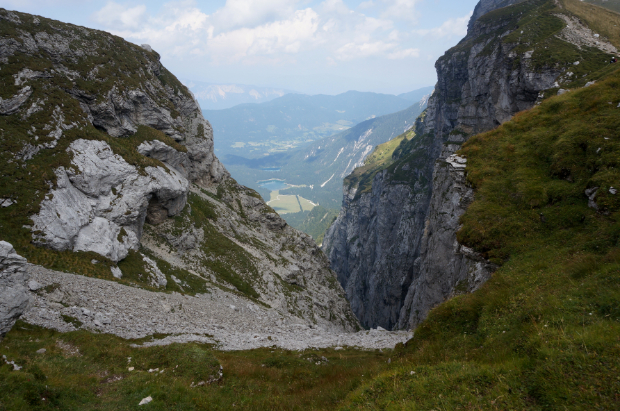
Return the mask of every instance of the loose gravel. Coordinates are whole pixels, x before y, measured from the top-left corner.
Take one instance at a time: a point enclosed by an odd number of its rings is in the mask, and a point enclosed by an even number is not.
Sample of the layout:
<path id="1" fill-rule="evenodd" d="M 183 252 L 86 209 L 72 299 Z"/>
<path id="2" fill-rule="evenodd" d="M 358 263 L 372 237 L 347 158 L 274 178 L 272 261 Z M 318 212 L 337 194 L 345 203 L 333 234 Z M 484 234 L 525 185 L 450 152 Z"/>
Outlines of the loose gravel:
<path id="1" fill-rule="evenodd" d="M 140 339 L 150 336 L 156 337 L 141 346 L 163 345 L 179 342 L 199 342 L 213 344 L 220 350 L 245 350 L 263 347 L 276 347 L 289 350 L 301 350 L 311 348 L 342 347 L 357 347 L 363 349 L 393 348 L 396 344 L 411 339 L 414 333 L 401 331 L 393 332 L 380 329 L 350 333 L 337 329 L 320 328 L 306 320 L 263 307 L 236 295 L 214 288 L 211 293 L 191 296 L 174 293 L 158 293 L 109 281 L 53 271 L 39 266 L 28 265 L 31 279 L 40 285 L 30 308 L 21 319 L 29 323 L 65 332 L 81 329 L 112 334 L 128 339 Z"/>

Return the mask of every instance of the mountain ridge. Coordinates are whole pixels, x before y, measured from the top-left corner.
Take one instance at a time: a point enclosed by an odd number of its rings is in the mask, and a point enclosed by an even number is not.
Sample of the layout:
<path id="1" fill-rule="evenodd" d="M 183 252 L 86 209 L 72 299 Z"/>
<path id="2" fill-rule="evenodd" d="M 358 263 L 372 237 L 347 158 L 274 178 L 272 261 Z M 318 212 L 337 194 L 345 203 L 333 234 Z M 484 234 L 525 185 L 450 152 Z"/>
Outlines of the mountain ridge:
<path id="1" fill-rule="evenodd" d="M 77 329 L 100 330 L 134 338 L 157 333 L 184 333 L 167 321 L 153 320 L 145 327 L 135 318 L 105 314 L 119 311 L 110 298 L 81 298 L 71 275 L 80 275 L 97 290 L 98 280 L 114 283 L 121 289 L 141 288 L 156 299 L 175 292 L 199 300 L 210 293 L 223 293 L 217 320 L 232 327 L 221 338 L 236 339 L 235 334 L 274 320 L 288 331 L 318 327 L 335 332 L 353 331 L 359 327 L 327 261 L 310 237 L 291 228 L 252 190 L 235 182 L 214 154 L 212 129 L 189 90 L 161 65 L 158 54 L 148 47 L 136 46 L 110 34 L 31 15 L 0 9 L 0 77 L 3 114 L 0 118 L 2 157 L 0 225 L 2 236 L 29 264 L 30 273 L 43 287 L 25 285 L 26 293 L 41 290 L 26 317 L 32 323 L 63 331 Z M 77 318 L 73 307 L 98 314 L 76 323 L 65 318 Z M 231 310 L 244 318 L 255 318 L 243 327 L 230 317 Z M 246 308 L 235 310 L 223 305 L 226 299 L 236 300 Z M 261 345 L 272 345 L 265 335 Z M 57 277 L 56 270 L 71 274 Z M 185 334 L 193 333 L 186 322 Z M 139 315 L 157 315 L 157 310 Z"/>
<path id="2" fill-rule="evenodd" d="M 608 66 L 608 38 L 615 38 L 613 32 L 596 22 L 590 22 L 600 35 L 597 49 L 591 46 L 588 31 L 577 26 L 568 27 L 558 15 L 570 17 L 582 7 L 576 2 L 524 1 L 491 11 L 499 2 L 482 1 L 478 4 L 487 14 L 472 17 L 472 24 L 466 37 L 436 62 L 439 80 L 426 112 L 417 122 L 416 137 L 407 142 L 392 164 L 374 175 L 371 192 L 358 196 L 356 187 L 345 187 L 344 206 L 338 218 L 326 234 L 323 245 L 357 315 L 365 326 L 380 325 L 385 328 L 413 328 L 425 318 L 430 309 L 461 290 L 473 291 L 489 278 L 496 266 L 455 240 L 460 218 L 472 199 L 473 193 L 461 175 L 462 164 L 453 155 L 470 136 L 491 129 L 511 119 L 515 113 L 530 108 L 563 88 L 581 87 L 598 78 L 600 70 Z M 566 33 L 569 29 L 584 38 L 578 41 Z"/>

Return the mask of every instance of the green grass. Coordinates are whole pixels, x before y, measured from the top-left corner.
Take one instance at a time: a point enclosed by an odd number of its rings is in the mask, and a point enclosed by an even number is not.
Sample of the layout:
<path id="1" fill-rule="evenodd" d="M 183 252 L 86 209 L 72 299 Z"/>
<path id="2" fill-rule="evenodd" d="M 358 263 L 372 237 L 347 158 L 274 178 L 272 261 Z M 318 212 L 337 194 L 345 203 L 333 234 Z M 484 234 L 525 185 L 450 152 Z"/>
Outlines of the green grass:
<path id="1" fill-rule="evenodd" d="M 338 216 L 339 210 L 329 209 L 319 205 L 315 207 L 310 211 L 306 211 L 293 214 L 289 214 L 285 216 L 288 224 L 293 227 L 307 234 L 311 235 L 317 244 L 321 244 L 324 234 Z"/>
<path id="2" fill-rule="evenodd" d="M 43 410 L 50 409 L 73 410 L 127 410 L 140 409 L 137 404 L 145 397 L 152 396 L 154 400 L 148 409 L 171 410 L 205 409 L 200 405 L 208 402 L 210 390 L 217 392 L 219 388 L 190 388 L 192 382 L 208 381 L 213 376 L 217 377 L 220 365 L 209 346 L 195 344 L 175 344 L 163 347 L 133 348 L 129 345 L 138 341 L 124 340 L 114 336 L 78 331 L 64 334 L 19 322 L 3 341 L 0 353 L 24 368 L 14 372 L 12 366 L 0 364 L 0 410 Z M 164 373 L 148 373 L 149 369 L 156 369 Z M 47 349 L 43 355 L 35 352 L 42 348 Z M 224 409 L 215 404 L 214 409 Z"/>
<path id="3" fill-rule="evenodd" d="M 425 322 L 418 327 L 414 338 L 398 349 L 399 364 L 350 394 L 342 408 L 347 410 L 368 409 L 406 410 L 549 409 L 617 409 L 620 399 L 620 250 L 619 198 L 609 193 L 609 187 L 619 183 L 620 142 L 618 132 L 620 128 L 620 69 L 596 85 L 546 100 L 538 107 L 520 114 L 494 131 L 472 137 L 458 153 L 468 158 L 468 178 L 476 191 L 475 201 L 461 219 L 463 226 L 458 235 L 461 242 L 482 252 L 502 266 L 480 290 L 445 302 L 433 310 Z M 599 213 L 588 207 L 584 189 L 594 185 L 601 187 Z"/>
<path id="4" fill-rule="evenodd" d="M 330 349 L 298 351 L 286 351 L 272 348 L 233 352 L 220 352 L 200 344 L 175 344 L 163 347 L 133 348 L 129 344 L 143 342 L 122 339 L 114 336 L 77 331 L 63 334 L 18 322 L 1 343 L 0 353 L 24 368 L 13 372 L 12 366 L 0 365 L 0 410 L 132 410 L 137 409 L 174 410 L 328 410 L 337 408 L 349 392 L 389 367 L 388 359 L 393 357 L 392 351 L 363 351 L 352 349 L 337 351 Z M 219 382 L 191 389 L 192 382 L 208 381 L 211 376 L 216 376 L 221 363 L 224 376 Z M 152 396 L 154 402 L 139 408 L 138 403 L 147 396 Z M 149 369 L 162 368 L 164 373 L 148 373 Z M 47 350 L 45 354 L 35 354 L 41 347 Z"/>
<path id="5" fill-rule="evenodd" d="M 370 192 L 372 185 L 372 181 L 376 173 L 386 168 L 394 162 L 393 156 L 394 152 L 406 142 L 415 137 L 415 133 L 410 131 L 399 136 L 385 143 L 378 145 L 373 151 L 365 160 L 363 166 L 357 168 L 343 180 L 345 185 L 350 187 L 357 186 L 359 193 Z"/>

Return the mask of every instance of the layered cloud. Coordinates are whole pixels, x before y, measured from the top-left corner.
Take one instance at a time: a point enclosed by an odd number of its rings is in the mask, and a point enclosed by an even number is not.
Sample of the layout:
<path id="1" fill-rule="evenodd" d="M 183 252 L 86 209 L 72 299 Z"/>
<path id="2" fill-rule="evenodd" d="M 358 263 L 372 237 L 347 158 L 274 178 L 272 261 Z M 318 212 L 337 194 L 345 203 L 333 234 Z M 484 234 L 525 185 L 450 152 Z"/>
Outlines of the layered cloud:
<path id="1" fill-rule="evenodd" d="M 213 64 L 276 64 L 289 61 L 295 61 L 300 53 L 309 52 L 328 64 L 374 57 L 393 59 L 419 58 L 419 50 L 410 43 L 411 32 L 396 29 L 401 20 L 413 21 L 417 18 L 415 7 L 418 0 L 378 0 L 362 3 L 358 10 L 351 9 L 341 0 L 326 0 L 319 3 L 312 3 L 305 0 L 227 0 L 224 6 L 210 14 L 204 13 L 194 0 L 168 2 L 156 13 L 149 13 L 146 4 L 127 4 L 110 1 L 91 17 L 104 28 L 137 43 L 149 43 L 162 53 L 173 56 L 203 55 Z M 378 9 L 374 16 L 364 14 L 364 8 Z"/>

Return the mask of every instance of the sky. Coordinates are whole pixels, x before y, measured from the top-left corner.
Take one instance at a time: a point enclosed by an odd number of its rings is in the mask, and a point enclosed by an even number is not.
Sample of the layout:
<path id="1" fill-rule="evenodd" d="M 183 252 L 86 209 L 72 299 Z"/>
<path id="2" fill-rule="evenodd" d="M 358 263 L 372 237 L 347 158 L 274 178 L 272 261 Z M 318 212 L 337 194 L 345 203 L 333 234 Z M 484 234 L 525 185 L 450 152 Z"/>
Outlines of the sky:
<path id="1" fill-rule="evenodd" d="M 0 0 L 0 7 L 38 15 L 92 28 L 108 31 L 136 44 L 148 44 L 161 55 L 163 64 L 178 78 L 216 84 L 244 84 L 280 88 L 310 94 L 336 94 L 351 90 L 399 94 L 434 84 L 436 80 L 434 63 L 446 50 L 455 45 L 466 33 L 467 22 L 478 0 L 218 0 L 208 1 L 186 0 L 118 0 L 112 1 L 90 0 Z"/>

